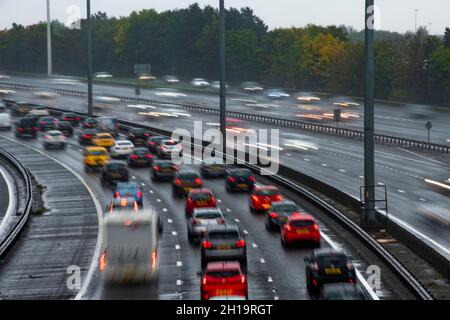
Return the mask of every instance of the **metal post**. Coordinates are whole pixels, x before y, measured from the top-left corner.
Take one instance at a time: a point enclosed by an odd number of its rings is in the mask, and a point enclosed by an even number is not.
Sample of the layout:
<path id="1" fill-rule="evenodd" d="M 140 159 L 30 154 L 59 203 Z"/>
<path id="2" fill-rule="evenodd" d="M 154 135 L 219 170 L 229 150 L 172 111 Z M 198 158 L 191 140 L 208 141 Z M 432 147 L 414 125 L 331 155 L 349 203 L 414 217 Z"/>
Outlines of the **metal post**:
<path id="1" fill-rule="evenodd" d="M 375 205 L 375 170 L 374 147 L 374 13 L 374 0 L 366 0 L 365 25 L 365 93 L 364 124 L 364 181 L 365 185 L 364 200 L 366 205 L 365 212 L 364 223 L 371 225 L 376 224 Z"/>
<path id="2" fill-rule="evenodd" d="M 225 15 L 224 0 L 220 0 L 220 19 L 219 34 L 220 68 L 220 128 L 222 135 L 222 139 L 223 153 L 225 154 L 227 149 L 226 148 L 226 64 L 225 41 Z"/>
<path id="3" fill-rule="evenodd" d="M 93 110 L 92 79 L 92 40 L 91 17 L 91 13 L 90 0 L 87 0 L 87 40 L 88 42 L 87 47 L 88 53 L 87 51 L 88 57 L 88 115 L 89 117 L 93 117 Z"/>
<path id="4" fill-rule="evenodd" d="M 51 27 L 50 8 L 50 0 L 47 0 L 47 71 L 49 76 L 53 75 L 52 74 L 52 52 L 51 33 Z"/>

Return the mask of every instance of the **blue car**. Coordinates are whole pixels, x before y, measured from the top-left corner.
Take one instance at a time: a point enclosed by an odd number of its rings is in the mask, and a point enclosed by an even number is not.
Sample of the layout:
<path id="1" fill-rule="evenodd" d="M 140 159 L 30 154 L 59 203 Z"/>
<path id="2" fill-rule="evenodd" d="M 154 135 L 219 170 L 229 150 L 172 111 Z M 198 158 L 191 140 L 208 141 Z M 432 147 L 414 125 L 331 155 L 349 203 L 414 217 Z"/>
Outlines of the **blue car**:
<path id="1" fill-rule="evenodd" d="M 135 200 L 138 205 L 142 207 L 143 205 L 143 196 L 139 186 L 136 182 L 118 182 L 114 193 L 114 197 L 117 198 L 130 197 L 134 197 Z"/>

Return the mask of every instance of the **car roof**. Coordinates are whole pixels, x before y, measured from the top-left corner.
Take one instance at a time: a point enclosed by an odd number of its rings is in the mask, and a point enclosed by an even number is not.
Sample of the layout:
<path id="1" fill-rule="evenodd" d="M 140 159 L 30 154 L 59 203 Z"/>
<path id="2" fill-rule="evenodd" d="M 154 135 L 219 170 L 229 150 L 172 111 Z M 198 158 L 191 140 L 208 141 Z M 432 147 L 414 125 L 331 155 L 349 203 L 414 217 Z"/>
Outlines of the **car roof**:
<path id="1" fill-rule="evenodd" d="M 46 132 L 48 133 L 46 134 L 52 134 L 56 135 L 57 134 L 62 134 L 60 135 L 64 134 L 60 131 L 56 130 L 51 130 Z"/>
<path id="2" fill-rule="evenodd" d="M 118 164 L 125 165 L 127 164 L 123 161 L 119 160 L 112 160 L 108 162 L 107 166 L 110 165 L 114 165 Z"/>
<path id="3" fill-rule="evenodd" d="M 86 147 L 85 150 L 88 151 L 105 151 L 105 152 L 107 151 L 106 148 L 102 147 L 94 146 L 88 146 L 90 147 Z"/>
<path id="4" fill-rule="evenodd" d="M 297 207 L 298 207 L 298 206 L 294 201 L 290 200 L 283 200 L 279 201 L 273 201 L 271 204 L 272 208 L 273 206 L 284 205 L 293 205 Z M 299 211 L 301 208 L 299 207 Z"/>
<path id="5" fill-rule="evenodd" d="M 315 218 L 309 214 L 297 214 L 289 217 L 289 220 L 292 221 L 315 221 Z"/>
<path id="6" fill-rule="evenodd" d="M 195 216 L 197 214 L 210 213 L 215 212 L 213 213 L 218 213 L 222 214 L 220 208 L 208 207 L 204 207 L 202 208 L 194 208 L 193 212 L 193 216 Z"/>
<path id="7" fill-rule="evenodd" d="M 334 256 L 346 256 L 347 258 L 347 255 L 345 251 L 341 249 L 327 248 L 322 248 L 314 250 L 313 254 L 315 257 Z"/>
<path id="8" fill-rule="evenodd" d="M 274 190 L 279 191 L 279 189 L 277 187 L 273 186 L 260 186 L 262 187 L 258 187 L 254 189 L 255 191 L 262 190 Z"/>
<path id="9" fill-rule="evenodd" d="M 226 231 L 228 230 L 241 232 L 238 226 L 233 224 L 226 224 L 224 225 L 208 225 L 207 228 L 207 232 L 216 231 Z"/>
<path id="10" fill-rule="evenodd" d="M 128 186 L 139 187 L 138 183 L 134 182 L 118 182 L 116 188 L 118 189 L 120 187 L 126 187 Z"/>
<path id="11" fill-rule="evenodd" d="M 98 136 L 106 136 L 111 137 L 113 136 L 109 133 L 97 133 Z"/>
<path id="12" fill-rule="evenodd" d="M 216 271 L 233 270 L 237 270 L 241 271 L 240 265 L 239 262 L 235 261 L 220 261 L 218 262 L 209 262 L 206 267 L 206 272 Z"/>
<path id="13" fill-rule="evenodd" d="M 185 169 L 177 172 L 178 176 L 189 175 L 198 175 L 196 176 L 200 175 L 195 171 L 187 169 Z"/>
<path id="14" fill-rule="evenodd" d="M 229 169 L 229 172 L 233 174 L 234 173 L 243 172 L 247 172 L 252 173 L 251 170 L 250 170 L 246 168 L 231 168 L 233 169 Z"/>

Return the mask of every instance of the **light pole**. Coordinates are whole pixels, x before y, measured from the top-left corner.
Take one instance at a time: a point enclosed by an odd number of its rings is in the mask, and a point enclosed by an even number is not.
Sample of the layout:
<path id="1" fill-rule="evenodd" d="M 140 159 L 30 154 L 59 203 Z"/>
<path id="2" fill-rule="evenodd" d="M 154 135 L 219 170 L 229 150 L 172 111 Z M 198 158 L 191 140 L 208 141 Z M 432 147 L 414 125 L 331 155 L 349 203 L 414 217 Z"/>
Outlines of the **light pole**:
<path id="1" fill-rule="evenodd" d="M 87 0 L 87 37 L 88 71 L 88 115 L 89 117 L 93 117 L 93 110 L 92 83 L 92 40 L 91 17 L 91 13 L 90 0 Z"/>
<path id="2" fill-rule="evenodd" d="M 219 36 L 219 44 L 220 66 L 220 130 L 222 135 L 222 139 L 223 153 L 225 155 L 227 150 L 226 147 L 226 84 L 226 63 L 225 40 L 225 15 L 224 0 L 220 0 L 220 13 Z"/>
<path id="3" fill-rule="evenodd" d="M 376 225 L 375 206 L 375 170 L 374 147 L 374 27 L 374 17 L 375 13 L 374 6 L 374 0 L 366 0 L 365 23 L 365 94 L 364 101 L 365 105 L 364 110 L 364 196 L 365 210 L 363 218 L 363 222 L 368 225 Z"/>
<path id="4" fill-rule="evenodd" d="M 51 27 L 50 8 L 50 0 L 47 0 L 47 72 L 50 77 L 52 74 L 52 52 L 51 33 Z"/>

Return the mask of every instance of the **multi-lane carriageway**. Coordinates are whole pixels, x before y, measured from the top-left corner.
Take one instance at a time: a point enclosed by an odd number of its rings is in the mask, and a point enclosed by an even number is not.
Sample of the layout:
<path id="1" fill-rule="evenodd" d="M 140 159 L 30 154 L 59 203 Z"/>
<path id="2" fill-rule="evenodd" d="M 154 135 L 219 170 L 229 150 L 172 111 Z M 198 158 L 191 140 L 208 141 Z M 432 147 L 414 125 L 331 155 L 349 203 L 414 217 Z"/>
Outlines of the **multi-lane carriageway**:
<path id="1" fill-rule="evenodd" d="M 388 195 L 389 216 L 402 224 L 436 250 L 450 259 L 450 238 L 448 228 L 450 217 L 445 221 L 438 219 L 433 215 L 424 215 L 430 208 L 437 207 L 444 213 L 450 206 L 450 199 L 443 194 L 434 191 L 424 180 L 442 181 L 450 177 L 450 155 L 419 152 L 403 148 L 377 145 L 375 150 L 376 160 L 376 183 L 380 186 L 386 186 Z M 280 140 L 281 146 L 293 139 L 303 140 L 305 136 L 319 147 L 318 152 L 300 152 L 286 149 L 280 153 L 281 162 L 285 165 L 312 176 L 357 198 L 360 198 L 360 187 L 363 183 L 363 164 L 364 158 L 362 142 L 355 140 L 299 131 L 291 128 L 280 128 Z M 132 103 L 117 103 L 106 109 L 96 110 L 97 114 L 114 115 L 121 119 L 133 121 L 168 130 L 180 128 L 193 130 L 193 120 L 202 120 L 204 129 L 212 128 L 217 121 L 217 117 L 202 113 L 187 112 L 176 108 L 152 108 L 146 111 L 169 113 L 173 116 L 147 117 L 138 114 L 142 111 Z M 154 90 L 142 90 L 142 95 L 149 99 L 203 104 L 212 103 L 215 96 L 186 93 L 186 97 L 178 98 L 157 95 L 158 91 Z M 86 111 L 85 99 L 81 97 L 60 96 L 50 100 L 41 100 L 42 103 L 64 109 L 82 112 Z M 7 81 L 46 87 L 83 91 L 85 86 L 71 86 L 53 83 L 51 79 L 13 77 Z M 418 126 L 418 122 L 402 121 L 400 126 L 398 121 L 378 120 L 377 126 L 389 127 L 392 132 L 396 131 L 396 135 L 417 136 L 409 132 Z M 95 85 L 95 95 L 114 95 L 133 96 L 129 88 L 119 86 Z M 441 144 L 450 133 L 445 126 L 446 112 L 438 118 L 443 122 L 435 124 L 435 134 Z M 287 112 L 297 106 L 286 102 L 280 103 L 279 108 L 272 109 L 282 117 L 288 117 Z M 33 92 L 17 90 L 14 99 L 32 100 L 36 98 Z M 267 111 L 256 110 L 245 106 L 234 105 L 236 101 L 229 101 L 231 109 L 249 112 L 263 113 Z M 248 122 L 242 126 L 253 128 L 275 129 L 274 126 Z M 388 106 L 380 106 L 384 118 L 389 110 Z"/>
<path id="2" fill-rule="evenodd" d="M 156 285 L 106 286 L 100 281 L 97 266 L 98 246 L 85 248 L 93 257 L 89 272 L 83 271 L 83 279 L 87 281 L 80 291 L 76 291 L 72 294 L 81 299 L 199 299 L 199 278 L 200 262 L 199 249 L 188 243 L 183 199 L 173 198 L 169 183 L 151 183 L 148 169 L 131 169 L 131 179 L 140 184 L 144 194 L 144 206 L 153 206 L 162 216 L 164 223 L 164 231 L 160 243 L 160 278 Z M 218 205 L 226 216 L 227 222 L 238 224 L 247 235 L 249 267 L 249 299 L 310 299 L 306 289 L 303 258 L 308 256 L 312 249 L 304 248 L 282 249 L 278 233 L 270 233 L 265 230 L 262 215 L 249 213 L 248 204 L 248 194 L 230 194 L 225 191 L 223 180 L 205 180 L 205 186 L 211 188 L 218 200 Z M 67 150 L 44 150 L 38 139 L 26 140 L 17 140 L 11 132 L 1 132 L 0 137 L 0 146 L 13 153 L 20 160 L 26 162 L 33 158 L 40 158 L 40 167 L 45 161 L 47 169 L 62 166 L 77 178 L 83 180 L 83 184 L 94 197 L 100 220 L 102 215 L 102 209 L 110 202 L 112 195 L 111 190 L 101 187 L 97 173 L 85 173 L 82 160 L 82 148 L 74 138 L 69 139 Z M 323 222 L 321 213 L 297 196 L 286 192 L 286 195 L 311 212 L 318 218 L 321 229 L 323 247 L 336 246 L 344 248 L 351 254 L 360 273 L 359 278 L 370 294 L 377 298 L 364 280 L 367 265 L 379 262 L 372 255 L 364 250 L 353 250 L 351 237 L 347 238 L 347 233 L 335 225 Z M 28 268 L 14 261 L 24 262 L 23 255 L 31 255 L 25 250 L 27 239 L 25 235 L 14 248 L 14 253 L 0 269 L 0 281 L 3 285 L 2 296 L 21 298 L 19 289 L 13 286 L 17 285 L 24 286 L 27 281 L 13 281 L 26 276 L 21 274 L 21 268 Z M 385 274 L 382 289 L 377 291 L 378 296 L 383 299 L 408 297 L 404 290 Z M 45 214 L 45 219 L 62 219 L 66 211 L 51 210 Z M 59 266 L 54 269 L 57 277 L 64 278 L 65 266 Z M 15 295 L 9 295 L 4 289 L 15 290 Z M 260 177 L 256 183 L 265 184 L 264 180 Z M 65 283 L 61 283 L 61 291 L 66 290 Z M 45 255 L 54 252 L 50 247 Z M 51 278 L 51 273 L 44 276 Z M 49 278 L 42 281 L 48 282 Z M 89 255 L 85 252 L 83 256 Z"/>

